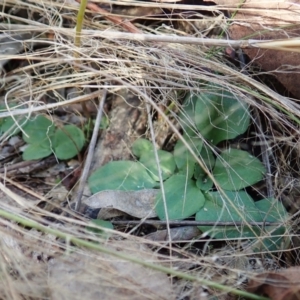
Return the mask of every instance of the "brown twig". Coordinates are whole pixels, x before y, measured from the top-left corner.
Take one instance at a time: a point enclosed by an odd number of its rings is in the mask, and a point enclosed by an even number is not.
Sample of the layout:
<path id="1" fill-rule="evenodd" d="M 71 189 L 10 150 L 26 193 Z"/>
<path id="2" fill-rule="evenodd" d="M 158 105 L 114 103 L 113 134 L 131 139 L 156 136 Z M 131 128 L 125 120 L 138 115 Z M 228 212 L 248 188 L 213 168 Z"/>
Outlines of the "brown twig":
<path id="1" fill-rule="evenodd" d="M 57 162 L 56 158 L 53 155 L 42 160 L 34 161 L 23 161 L 10 165 L 0 168 L 0 174 L 2 173 L 8 175 L 13 176 L 11 175 L 29 174 L 33 172 L 44 169 L 56 164 Z"/>
<path id="2" fill-rule="evenodd" d="M 94 3 L 88 3 L 87 6 L 87 8 L 94 12 L 101 14 L 106 19 L 121 27 L 127 31 L 133 33 L 142 33 L 139 29 L 128 20 L 123 19 L 120 17 L 112 15 L 107 11 L 96 4 Z M 75 0 L 80 3 L 82 1 L 80 0 Z"/>

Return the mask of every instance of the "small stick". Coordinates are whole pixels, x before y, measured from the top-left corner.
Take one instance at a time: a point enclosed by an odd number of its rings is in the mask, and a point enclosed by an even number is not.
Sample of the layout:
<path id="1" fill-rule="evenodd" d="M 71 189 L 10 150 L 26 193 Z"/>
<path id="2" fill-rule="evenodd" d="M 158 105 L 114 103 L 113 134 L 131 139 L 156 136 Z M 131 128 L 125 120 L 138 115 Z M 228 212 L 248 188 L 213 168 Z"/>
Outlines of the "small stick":
<path id="1" fill-rule="evenodd" d="M 99 106 L 95 123 L 91 140 L 90 142 L 87 156 L 83 171 L 81 177 L 79 181 L 79 185 L 76 199 L 75 200 L 76 205 L 75 206 L 75 211 L 79 211 L 81 204 L 81 200 L 83 193 L 85 185 L 89 172 L 94 153 L 100 125 L 102 117 L 104 104 L 107 95 L 107 91 L 108 90 L 104 89 L 103 94 L 99 103 Z"/>
<path id="2" fill-rule="evenodd" d="M 26 174 L 37 171 L 43 169 L 48 168 L 53 165 L 57 164 L 57 160 L 53 155 L 42 160 L 24 161 L 19 162 L 14 164 L 5 166 L 1 168 L 0 169 L 0 176 L 1 178 L 1 173 L 5 173 L 7 175 L 17 175 L 26 173 Z"/>
<path id="3" fill-rule="evenodd" d="M 153 220 L 140 220 L 142 221 L 136 220 L 111 220 L 111 222 L 115 225 L 143 225 L 164 226 L 168 226 L 166 225 L 173 226 L 246 226 L 245 222 L 227 222 L 205 221 L 171 221 L 165 222 L 167 221 Z M 275 222 L 247 222 L 248 225 L 255 226 L 278 226 L 283 225 L 283 223 Z"/>

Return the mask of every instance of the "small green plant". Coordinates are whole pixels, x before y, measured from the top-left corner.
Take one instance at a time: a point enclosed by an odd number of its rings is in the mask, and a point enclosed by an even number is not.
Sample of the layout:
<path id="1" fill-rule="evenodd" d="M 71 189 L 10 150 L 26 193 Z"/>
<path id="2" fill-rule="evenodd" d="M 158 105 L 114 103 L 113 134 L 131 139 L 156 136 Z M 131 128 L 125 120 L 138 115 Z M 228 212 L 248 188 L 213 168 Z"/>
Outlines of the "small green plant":
<path id="1" fill-rule="evenodd" d="M 24 160 L 37 160 L 48 156 L 54 153 L 58 159 L 70 159 L 79 153 L 85 144 L 85 139 L 83 131 L 74 125 L 67 125 L 60 128 L 57 128 L 53 122 L 47 118 L 41 115 L 29 119 L 20 118 L 19 123 L 22 129 L 22 136 L 24 140 L 28 145 L 24 151 L 22 156 Z M 11 116 L 0 120 L 0 135 L 7 133 L 11 136 L 20 133 L 20 127 L 16 127 L 15 122 Z"/>
<path id="2" fill-rule="evenodd" d="M 60 128 L 56 128 L 52 121 L 41 115 L 29 120 L 23 127 L 23 139 L 28 145 L 23 153 L 23 160 L 29 160 L 40 159 L 49 156 L 53 152 L 59 160 L 70 159 L 79 153 L 85 144 L 85 138 L 83 132 L 79 128 L 74 125 L 67 125 Z"/>
<path id="3" fill-rule="evenodd" d="M 113 224 L 111 222 L 103 220 L 97 219 L 91 220 L 91 222 L 92 226 L 87 226 L 86 228 L 87 230 L 96 234 L 102 237 L 103 238 L 109 238 L 110 235 L 104 230 L 102 229 L 109 229 L 113 230 L 114 228 Z"/>
<path id="4" fill-rule="evenodd" d="M 184 108 L 180 115 L 180 120 L 184 133 L 184 139 L 205 166 L 204 170 L 180 139 L 176 144 L 173 153 L 157 150 L 162 179 L 164 180 L 164 197 L 161 191 L 156 197 L 156 213 L 161 220 L 166 220 L 167 214 L 169 220 L 181 220 L 194 215 L 197 221 L 224 222 L 244 222 L 244 226 L 199 226 L 199 229 L 214 238 L 254 238 L 260 236 L 260 246 L 271 250 L 275 250 L 282 246 L 283 241 L 282 236 L 285 231 L 284 226 L 276 229 L 272 226 L 261 227 L 247 226 L 247 222 L 272 222 L 287 219 L 287 213 L 282 204 L 275 199 L 264 199 L 256 202 L 243 189 L 262 180 L 265 173 L 265 168 L 259 160 L 245 151 L 230 148 L 223 150 L 218 149 L 217 145 L 222 141 L 233 139 L 246 131 L 250 123 L 250 116 L 249 107 L 241 102 L 231 93 L 220 86 L 208 83 L 200 94 L 188 95 L 183 104 Z M 159 174 L 152 143 L 144 139 L 139 139 L 132 146 L 132 151 L 139 161 L 119 161 L 111 162 L 100 168 L 91 175 L 88 182 L 93 193 L 108 189 L 127 190 L 135 190 L 159 187 Z M 163 197 L 166 202 L 166 212 Z"/>
<path id="5" fill-rule="evenodd" d="M 17 135 L 20 131 L 20 127 L 22 127 L 26 122 L 26 118 L 25 118 L 21 116 L 16 116 L 13 118 L 14 117 L 9 117 L 1 118 L 0 121 L 0 137 L 4 134 L 6 134 L 6 136 L 12 136 Z M 7 111 L 6 106 L 2 105 L 0 105 L 0 112 L 5 111 Z M 18 125 L 16 123 L 17 121 Z"/>

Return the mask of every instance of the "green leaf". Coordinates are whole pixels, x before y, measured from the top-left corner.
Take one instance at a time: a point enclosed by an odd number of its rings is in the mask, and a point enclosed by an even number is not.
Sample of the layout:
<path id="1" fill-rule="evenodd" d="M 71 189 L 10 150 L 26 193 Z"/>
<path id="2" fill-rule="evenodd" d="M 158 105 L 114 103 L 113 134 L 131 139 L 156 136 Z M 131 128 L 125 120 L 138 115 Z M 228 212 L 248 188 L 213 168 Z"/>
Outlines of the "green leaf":
<path id="1" fill-rule="evenodd" d="M 263 251 L 274 251 L 278 253 L 278 251 L 283 251 L 289 249 L 290 249 L 290 237 L 288 233 L 286 228 L 283 226 L 280 227 L 276 226 L 266 226 L 264 231 L 262 231 L 260 239 L 252 246 L 253 251 L 261 253 Z"/>
<path id="2" fill-rule="evenodd" d="M 168 216 L 170 220 L 180 220 L 189 217 L 199 211 L 203 205 L 205 201 L 204 196 L 200 190 L 196 187 L 195 182 L 190 179 L 187 179 L 186 176 L 179 174 L 175 174 L 167 180 L 164 184 L 164 190 L 166 199 L 167 211 Z M 166 220 L 162 192 L 159 192 L 156 198 L 156 210 L 158 217 L 162 220 Z"/>
<path id="3" fill-rule="evenodd" d="M 109 120 L 107 116 L 103 115 L 101 119 L 99 129 L 104 129 L 108 128 L 109 124 Z M 92 122 L 95 123 L 95 122 L 96 121 Z"/>
<path id="4" fill-rule="evenodd" d="M 52 121 L 41 115 L 36 116 L 27 121 L 23 128 L 24 132 L 23 133 L 23 140 L 29 144 L 26 148 L 22 155 L 24 160 L 35 160 L 43 158 L 48 156 L 52 153 L 51 144 L 51 139 L 54 133 L 55 127 Z"/>
<path id="5" fill-rule="evenodd" d="M 253 200 L 246 192 L 240 191 L 238 192 L 225 192 L 226 196 L 230 199 L 233 205 L 219 192 L 210 192 L 206 193 L 206 200 L 204 206 L 196 213 L 196 221 L 208 221 L 217 223 L 220 222 L 240 222 L 249 221 L 262 222 L 262 215 L 255 205 Z M 252 226 L 248 227 L 246 225 L 242 226 L 199 226 L 199 229 L 203 232 L 207 232 L 207 234 L 214 238 L 222 239 L 246 237 L 254 237 L 259 234 L 261 229 L 257 226 L 256 228 Z"/>
<path id="6" fill-rule="evenodd" d="M 71 158 L 78 154 L 82 149 L 85 143 L 85 138 L 83 133 L 82 130 L 77 127 L 73 125 L 67 125 L 57 130 L 54 135 L 53 140 L 53 148 L 56 155 L 58 159 L 62 159 L 62 160 Z"/>
<path id="7" fill-rule="evenodd" d="M 288 215 L 284 207 L 278 200 L 272 199 L 266 199 L 255 202 L 252 199 L 246 192 L 240 191 L 238 192 L 226 192 L 227 197 L 230 199 L 234 206 L 219 192 L 210 192 L 206 193 L 206 200 L 204 206 L 196 215 L 196 220 L 200 221 L 221 222 L 271 222 L 283 221 L 287 219 Z M 264 228 L 257 226 L 235 225 L 237 226 L 199 226 L 199 229 L 214 238 L 221 239 L 229 239 L 248 238 L 255 239 L 252 246 L 253 251 L 275 251 L 287 249 L 289 243 L 289 239 L 286 234 L 286 230 L 284 226 L 279 227 L 271 226 L 265 226 Z M 235 210 L 237 209 L 239 213 Z"/>
<path id="8" fill-rule="evenodd" d="M 52 121 L 41 115 L 39 115 L 29 120 L 28 121 L 23 128 L 23 129 L 26 134 L 26 136 L 23 132 L 23 138 L 26 143 L 30 144 L 34 144 L 38 145 L 39 144 L 44 146 L 44 148 L 48 147 L 49 149 L 51 146 L 51 139 L 53 134 L 55 130 L 55 127 Z"/>
<path id="9" fill-rule="evenodd" d="M 178 115 L 179 122 L 182 127 L 183 128 L 185 133 L 189 136 L 194 136 L 197 131 L 198 131 L 196 127 L 195 120 L 195 108 L 198 98 L 197 96 L 192 94 L 188 94 L 183 103 L 182 108 Z"/>
<path id="10" fill-rule="evenodd" d="M 289 236 L 286 232 L 285 226 L 277 227 L 279 226 L 266 226 L 264 232 L 261 233 L 262 237 L 254 246 L 254 251 L 263 251 L 267 250 L 272 251 L 284 250 L 288 247 L 290 240 Z M 281 202 L 276 199 L 264 199 L 259 201 L 255 202 L 256 207 L 258 208 L 261 213 L 263 221 L 268 222 L 283 222 L 287 220 L 289 216 L 285 208 Z"/>
<path id="11" fill-rule="evenodd" d="M 13 136 L 18 134 L 20 132 L 20 128 L 16 126 L 15 121 L 14 119 L 10 117 L 5 117 L 7 118 L 0 119 L 0 136 L 3 134 L 8 132 L 9 136 Z M 22 128 L 26 122 L 26 120 L 24 117 L 16 116 L 14 117 Z"/>
<path id="12" fill-rule="evenodd" d="M 196 181 L 196 185 L 199 189 L 203 191 L 207 191 L 211 189 L 213 186 L 213 182 L 206 174 L 204 175 L 202 176 L 204 177 L 198 177 Z"/>
<path id="13" fill-rule="evenodd" d="M 174 173 L 176 166 L 173 155 L 172 153 L 162 150 L 156 150 L 158 155 L 163 180 L 167 179 L 168 178 Z M 144 152 L 141 156 L 139 161 L 150 173 L 154 180 L 159 181 L 158 170 L 158 168 L 155 157 L 155 153 L 152 149 L 151 151 Z"/>
<path id="14" fill-rule="evenodd" d="M 26 118 L 25 118 L 22 116 L 16 115 L 18 116 L 14 116 L 14 120 L 12 117 L 8 117 L 2 118 L 0 120 L 0 136 L 4 134 L 5 133 L 9 135 L 7 136 L 12 136 L 17 135 L 20 131 L 20 127 L 22 128 L 26 123 L 27 122 Z M 5 105 L 0 105 L 0 112 L 7 112 L 7 109 Z M 13 104 L 9 105 L 11 107 L 16 104 Z M 17 121 L 19 126 L 16 125 L 16 121 Z M 22 108 L 24 107 L 22 106 L 21 106 Z"/>
<path id="15" fill-rule="evenodd" d="M 104 238 L 108 238 L 110 236 L 102 229 L 105 228 L 110 229 L 114 229 L 114 228 L 113 224 L 109 221 L 107 221 L 99 219 L 94 219 L 96 220 L 91 220 L 91 222 L 92 224 L 97 226 L 97 228 L 91 226 L 87 226 L 86 229 L 91 232 L 93 232 L 100 235 Z"/>
<path id="16" fill-rule="evenodd" d="M 195 120 L 196 126 L 205 139 L 215 145 L 224 140 L 232 139 L 245 132 L 249 126 L 250 120 L 250 115 L 248 111 L 248 105 L 238 100 L 236 96 L 227 90 L 220 86 L 215 84 L 208 84 L 205 91 L 202 92 L 197 95 L 197 99 L 195 107 Z"/>
<path id="17" fill-rule="evenodd" d="M 203 145 L 203 147 L 200 153 L 200 157 L 203 162 L 209 171 L 212 171 L 215 165 L 215 161 L 216 161 L 215 157 L 211 149 L 207 145 Z M 202 178 L 206 176 L 206 173 L 199 164 L 196 164 L 195 167 L 194 177 L 197 179 L 198 177 Z"/>
<path id="18" fill-rule="evenodd" d="M 29 144 L 24 151 L 22 155 L 23 160 L 28 160 L 26 161 L 33 160 L 37 160 L 48 156 L 51 155 L 52 151 L 51 149 L 46 146 L 42 144 Z"/>
<path id="19" fill-rule="evenodd" d="M 234 190 L 236 191 L 256 183 L 262 179 L 265 173 L 265 169 L 262 163 L 256 158 L 251 155 L 245 151 L 234 149 L 229 149 L 222 152 L 220 156 L 217 157 L 214 169 L 213 170 L 213 175 L 215 179 L 218 183 L 222 189 L 229 190 Z"/>
<path id="20" fill-rule="evenodd" d="M 178 140 L 174 148 L 174 157 L 179 173 L 187 175 L 189 179 L 193 176 L 196 160 L 181 140 Z M 192 148 L 196 155 L 199 155 L 200 152 L 203 144 L 203 141 L 198 137 L 188 137 L 187 135 L 183 135 L 183 137 L 189 145 Z"/>
<path id="21" fill-rule="evenodd" d="M 139 158 L 146 152 L 153 150 L 153 145 L 149 140 L 142 138 L 135 140 L 133 144 L 132 145 L 132 151 L 135 156 Z"/>
<path id="22" fill-rule="evenodd" d="M 145 168 L 140 163 L 131 161 L 114 161 L 108 163 L 94 172 L 88 179 L 88 184 L 91 191 L 94 194 L 100 191 L 109 190 L 138 190 L 152 188 L 156 186 L 157 184 L 150 175 Z"/>
<path id="23" fill-rule="evenodd" d="M 276 199 L 271 198 L 268 198 L 255 202 L 256 207 L 260 210 L 263 218 L 266 222 L 275 222 L 286 221 L 288 217 L 288 214 L 285 208 L 281 202 Z"/>

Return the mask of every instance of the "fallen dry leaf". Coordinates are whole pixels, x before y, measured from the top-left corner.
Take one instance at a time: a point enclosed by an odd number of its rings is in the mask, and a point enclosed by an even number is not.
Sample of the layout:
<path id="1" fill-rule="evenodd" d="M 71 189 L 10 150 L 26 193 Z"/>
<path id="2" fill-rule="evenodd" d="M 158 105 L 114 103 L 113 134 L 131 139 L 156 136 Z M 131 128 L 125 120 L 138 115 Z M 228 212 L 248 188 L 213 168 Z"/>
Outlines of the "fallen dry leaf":
<path id="1" fill-rule="evenodd" d="M 238 8 L 237 4 L 240 4 L 240 1 L 226 1 L 216 0 L 216 4 L 224 4 L 228 8 L 232 8 L 238 9 L 238 13 L 235 15 L 234 20 L 229 28 L 230 38 L 235 40 L 246 39 L 272 40 L 276 39 L 289 39 L 299 37 L 300 32 L 299 27 L 299 17 L 300 9 L 299 0 L 293 2 L 285 0 L 278 1 L 270 0 L 260 1 L 248 0 Z M 272 72 L 276 77 L 291 94 L 289 96 L 300 98 L 300 86 L 298 83 L 300 79 L 300 74 L 298 68 L 300 61 L 300 53 L 288 52 L 276 50 L 252 49 L 245 49 L 244 51 L 250 58 L 252 62 L 259 66 L 265 71 Z M 233 9 L 229 10 L 233 13 Z"/>
<path id="2" fill-rule="evenodd" d="M 231 11 L 237 10 L 239 11 L 235 18 L 236 21 L 245 20 L 252 24 L 260 24 L 261 26 L 270 25 L 284 25 L 289 24 L 294 22 L 297 23 L 299 19 L 300 6 L 299 5 L 299 0 L 290 1 L 288 0 L 282 0 L 278 1 L 274 0 L 263 0 L 265 1 L 249 0 L 244 1 L 236 0 L 213 0 L 217 5 L 222 6 L 223 9 L 227 9 Z M 209 0 L 204 0 L 205 2 Z M 240 3 L 245 2 L 242 4 Z"/>
<path id="3" fill-rule="evenodd" d="M 299 37 L 300 32 L 298 23 L 300 9 L 299 0 L 293 2 L 285 0 L 278 1 L 270 0 L 261 1 L 247 0 L 241 6 L 241 1 L 235 0 L 217 0 L 214 2 L 225 10 L 227 9 L 231 12 L 238 11 L 234 18 L 234 20 L 229 28 L 230 38 L 237 40 L 247 38 L 264 40 L 285 39 L 290 39 L 294 37 Z M 244 51 L 254 63 L 258 65 L 264 70 L 273 72 L 277 78 L 291 94 L 292 97 L 300 98 L 300 87 L 297 83 L 299 82 L 300 76 L 297 65 L 299 65 L 300 59 L 300 54 L 293 52 L 287 52 L 275 50 L 251 49 L 245 49 Z"/>
<path id="4" fill-rule="evenodd" d="M 92 210 L 102 208 L 116 209 L 132 216 L 139 218 L 152 218 L 157 216 L 157 215 L 154 209 L 155 203 L 155 197 L 159 191 L 158 189 L 143 189 L 145 190 L 133 191 L 122 191 L 112 190 L 102 191 L 95 194 L 91 196 L 87 199 L 82 202 L 88 207 L 86 208 Z"/>
<path id="5" fill-rule="evenodd" d="M 173 241 L 177 241 L 190 240 L 200 235 L 202 233 L 201 232 L 197 227 L 193 226 L 180 226 L 182 227 L 171 228 L 170 231 L 170 239 Z M 159 230 L 157 231 L 149 234 L 144 237 L 145 238 L 154 241 L 167 241 L 169 240 L 168 235 L 168 231 L 166 230 Z"/>
<path id="6" fill-rule="evenodd" d="M 249 282 L 247 290 L 253 293 L 267 296 L 273 300 L 298 300 L 300 297 L 300 267 L 293 267 L 281 271 L 277 273 L 271 272 L 260 274 L 256 276 Z"/>

